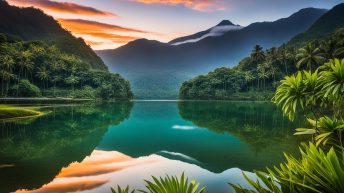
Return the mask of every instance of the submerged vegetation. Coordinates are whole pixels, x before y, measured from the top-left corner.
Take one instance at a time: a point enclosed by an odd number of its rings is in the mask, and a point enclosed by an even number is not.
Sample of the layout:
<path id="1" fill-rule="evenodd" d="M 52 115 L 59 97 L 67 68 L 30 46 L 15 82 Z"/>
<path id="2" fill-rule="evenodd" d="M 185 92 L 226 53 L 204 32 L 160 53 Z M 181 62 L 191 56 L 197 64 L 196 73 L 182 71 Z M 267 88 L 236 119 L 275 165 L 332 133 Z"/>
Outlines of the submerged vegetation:
<path id="1" fill-rule="evenodd" d="M 35 116 L 39 116 L 43 114 L 44 113 L 35 110 L 24 108 L 12 106 L 6 105 L 0 105 L 0 120 L 6 119 L 21 118 L 31 117 Z"/>
<path id="2" fill-rule="evenodd" d="M 272 98 L 274 92 L 279 84 L 279 80 L 283 79 L 285 75 L 290 75 L 300 70 L 313 70 L 317 68 L 322 64 L 336 57 L 340 58 L 344 56 L 344 28 L 341 28 L 333 33 L 319 40 L 295 44 L 286 44 L 279 47 L 274 47 L 264 51 L 262 47 L 258 45 L 254 46 L 250 57 L 246 57 L 236 66 L 232 68 L 223 67 L 215 70 L 207 74 L 196 77 L 191 80 L 184 82 L 179 91 L 179 99 L 195 99 L 208 100 L 213 99 L 220 100 L 237 99 L 260 100 L 268 100 Z"/>
<path id="3" fill-rule="evenodd" d="M 132 94 L 129 82 L 125 80 L 118 74 L 113 74 L 105 70 L 101 70 L 92 68 L 91 64 L 86 61 L 82 58 L 75 55 L 63 52 L 54 45 L 49 45 L 43 42 L 38 41 L 30 42 L 26 42 L 8 37 L 0 33 L 0 63 L 1 69 L 0 73 L 1 97 L 58 97 L 81 98 L 87 98 L 92 99 L 99 98 L 107 100 L 110 99 L 128 99 L 132 98 Z"/>

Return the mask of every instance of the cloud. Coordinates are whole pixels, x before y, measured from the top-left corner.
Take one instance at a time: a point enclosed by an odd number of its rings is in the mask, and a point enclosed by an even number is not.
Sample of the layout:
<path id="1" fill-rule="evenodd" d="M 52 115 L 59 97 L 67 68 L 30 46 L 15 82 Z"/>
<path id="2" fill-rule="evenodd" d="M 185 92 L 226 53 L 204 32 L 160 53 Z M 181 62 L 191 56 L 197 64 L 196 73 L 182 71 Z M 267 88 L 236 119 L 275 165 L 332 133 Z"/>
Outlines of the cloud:
<path id="1" fill-rule="evenodd" d="M 222 1 L 216 0 L 129 0 L 132 1 L 147 4 L 161 4 L 177 6 L 175 5 L 181 5 L 185 6 L 194 10 L 201 11 L 210 11 L 221 10 L 225 10 L 225 8 L 220 2 Z"/>
<path id="2" fill-rule="evenodd" d="M 55 12 L 72 14 L 94 16 L 116 16 L 118 15 L 112 13 L 99 10 L 92 7 L 85 6 L 74 3 L 66 2 L 60 2 L 48 0 L 8 0 L 9 3 L 13 5 L 27 7 L 31 7 L 31 6 L 42 9 L 42 10 L 46 10 Z"/>
<path id="3" fill-rule="evenodd" d="M 66 29 L 70 30 L 74 32 L 85 31 L 110 31 L 108 30 L 114 31 L 129 32 L 148 33 L 148 32 L 136 29 L 123 27 L 115 25 L 97 22 L 95 21 L 79 19 L 57 19 L 62 26 L 68 28 Z"/>
<path id="4" fill-rule="evenodd" d="M 66 29 L 72 32 L 75 36 L 83 37 L 90 46 L 95 46 L 99 47 L 106 42 L 109 44 L 111 42 L 117 44 L 124 44 L 139 38 L 134 35 L 123 35 L 117 33 L 132 34 L 145 34 L 150 32 L 145 31 L 137 29 L 124 27 L 110 24 L 102 23 L 94 21 L 79 19 L 57 19 L 62 26 Z"/>

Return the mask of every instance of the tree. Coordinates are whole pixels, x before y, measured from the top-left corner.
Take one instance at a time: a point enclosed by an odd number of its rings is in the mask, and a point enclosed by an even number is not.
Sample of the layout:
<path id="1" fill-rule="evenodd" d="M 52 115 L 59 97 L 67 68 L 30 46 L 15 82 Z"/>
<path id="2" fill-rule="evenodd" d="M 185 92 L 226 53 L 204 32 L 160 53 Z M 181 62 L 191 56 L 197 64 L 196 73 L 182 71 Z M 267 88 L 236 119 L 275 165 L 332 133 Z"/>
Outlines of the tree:
<path id="1" fill-rule="evenodd" d="M 4 96 L 4 90 L 3 86 L 6 81 L 6 91 L 5 96 L 7 96 L 10 83 L 10 80 L 16 76 L 13 74 L 12 73 L 13 68 L 15 63 L 13 58 L 11 56 L 7 55 L 2 55 L 4 56 L 0 56 L 0 63 L 1 67 L 2 85 L 2 96 Z"/>
<path id="2" fill-rule="evenodd" d="M 254 49 L 252 51 L 251 55 L 251 59 L 257 64 L 261 62 L 265 59 L 265 55 L 263 49 L 260 45 L 255 45 Z"/>
<path id="3" fill-rule="evenodd" d="M 67 78 L 66 79 L 65 81 L 66 83 L 71 85 L 72 86 L 73 96 L 74 98 L 75 88 L 75 83 L 76 85 L 79 81 L 79 78 L 72 74 L 72 75 Z"/>
<path id="4" fill-rule="evenodd" d="M 325 61 L 325 57 L 324 59 L 323 54 L 320 49 L 320 48 L 314 46 L 313 44 L 309 43 L 304 47 L 300 49 L 299 48 L 299 52 L 297 55 L 298 62 L 297 63 L 297 67 L 300 68 L 303 66 L 305 66 L 312 71 L 312 67 L 314 66 L 318 66 L 323 62 Z"/>
<path id="5" fill-rule="evenodd" d="M 50 77 L 50 73 L 47 69 L 47 68 L 43 66 L 44 67 L 38 67 L 38 72 L 37 70 L 36 76 L 41 80 L 43 84 L 43 88 L 46 89 L 47 87 L 47 83 Z"/>
<path id="6" fill-rule="evenodd" d="M 252 72 L 251 71 L 248 71 L 244 72 L 244 77 L 247 84 L 253 80 L 254 80 L 255 77 L 254 76 Z"/>

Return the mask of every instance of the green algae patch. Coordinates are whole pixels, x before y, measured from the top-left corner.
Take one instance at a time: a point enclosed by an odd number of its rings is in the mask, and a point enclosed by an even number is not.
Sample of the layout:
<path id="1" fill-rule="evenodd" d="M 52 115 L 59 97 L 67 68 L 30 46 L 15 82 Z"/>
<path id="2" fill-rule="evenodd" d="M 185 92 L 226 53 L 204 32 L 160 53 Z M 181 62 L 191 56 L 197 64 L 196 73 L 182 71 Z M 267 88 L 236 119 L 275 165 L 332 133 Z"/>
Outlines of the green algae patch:
<path id="1" fill-rule="evenodd" d="M 42 112 L 26 108 L 14 106 L 8 105 L 0 105 L 0 120 L 13 119 L 17 119 L 34 117 L 43 115 L 44 113 Z"/>

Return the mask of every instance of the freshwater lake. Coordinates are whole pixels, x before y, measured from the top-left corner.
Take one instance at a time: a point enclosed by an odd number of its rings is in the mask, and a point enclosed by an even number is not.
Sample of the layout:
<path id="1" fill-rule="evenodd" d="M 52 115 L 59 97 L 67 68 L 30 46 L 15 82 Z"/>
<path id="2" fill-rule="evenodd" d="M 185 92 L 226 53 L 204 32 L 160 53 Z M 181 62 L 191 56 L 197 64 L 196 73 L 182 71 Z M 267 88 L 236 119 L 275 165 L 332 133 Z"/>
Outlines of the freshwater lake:
<path id="1" fill-rule="evenodd" d="M 97 104 L 90 103 L 80 104 L 41 104 L 41 110 L 49 113 L 39 118 L 0 122 L 0 193 L 14 192 L 51 193 L 77 192 L 110 193 L 110 187 L 119 185 L 124 186 L 129 185 L 133 188 L 144 189 L 144 179 L 151 179 L 151 176 L 180 175 L 184 172 L 190 179 L 197 179 L 202 185 L 207 187 L 207 193 L 229 193 L 234 191 L 227 183 L 238 183 L 244 186 L 248 186 L 242 176 L 242 172 L 246 172 L 251 177 L 254 170 L 263 170 L 279 163 L 284 160 L 283 151 L 297 156 L 298 148 L 301 139 L 293 135 L 294 129 L 304 124 L 302 119 L 296 119 L 293 123 L 284 117 L 280 108 L 269 102 L 231 102 L 209 101 L 134 101 Z"/>

